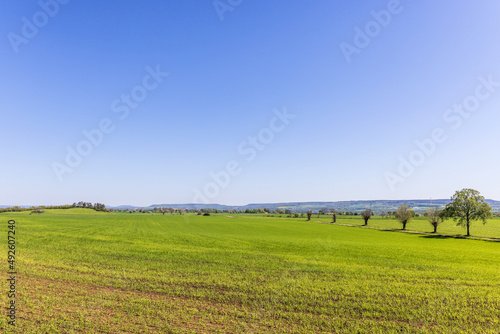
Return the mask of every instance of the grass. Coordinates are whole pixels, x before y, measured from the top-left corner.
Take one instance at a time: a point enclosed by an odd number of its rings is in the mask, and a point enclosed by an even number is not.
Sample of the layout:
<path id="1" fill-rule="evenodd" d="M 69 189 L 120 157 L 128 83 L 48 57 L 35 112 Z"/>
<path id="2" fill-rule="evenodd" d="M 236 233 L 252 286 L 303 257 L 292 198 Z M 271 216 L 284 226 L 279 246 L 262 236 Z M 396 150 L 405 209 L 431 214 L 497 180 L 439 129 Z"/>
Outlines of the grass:
<path id="1" fill-rule="evenodd" d="M 308 222 L 303 219 L 274 218 L 250 215 L 214 216 L 207 217 L 140 214 L 93 214 L 53 214 L 48 210 L 45 214 L 15 216 L 17 225 L 18 297 L 18 332 L 29 333 L 235 333 L 421 333 L 430 332 L 463 333 L 498 333 L 500 329 L 500 249 L 497 242 L 444 238 Z M 7 330 L 6 317 L 0 317 L 0 332 Z M 11 215 L 0 213 L 0 219 L 5 225 Z M 0 296 L 1 305 L 7 305 L 7 293 Z M 369 223 L 391 224 L 383 219 L 375 219 Z M 1 250 L 7 254 L 6 242 Z"/>
<path id="2" fill-rule="evenodd" d="M 34 213 L 32 214 L 30 210 L 17 212 L 0 213 L 0 218 L 1 216 L 18 215 L 74 215 L 106 215 L 109 213 L 100 211 L 96 211 L 92 209 L 82 208 L 72 208 L 70 209 L 48 209 L 43 213 L 38 214 Z"/>

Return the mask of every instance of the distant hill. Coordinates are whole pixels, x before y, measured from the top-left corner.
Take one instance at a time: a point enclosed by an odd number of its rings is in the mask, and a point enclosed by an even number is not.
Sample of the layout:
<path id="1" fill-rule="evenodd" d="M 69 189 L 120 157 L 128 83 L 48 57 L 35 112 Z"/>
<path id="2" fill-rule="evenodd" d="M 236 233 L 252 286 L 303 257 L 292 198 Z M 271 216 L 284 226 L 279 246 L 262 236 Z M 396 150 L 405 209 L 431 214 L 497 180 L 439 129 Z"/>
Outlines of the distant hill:
<path id="1" fill-rule="evenodd" d="M 208 209 L 229 210 L 246 210 L 247 206 L 230 206 L 218 204 L 196 204 L 190 203 L 192 204 L 155 204 L 148 207 L 148 208 L 161 207 L 167 207 L 177 209 L 181 208 L 186 209 L 194 209 L 198 210 L 203 208 Z M 245 209 L 241 209 L 241 208 L 245 208 Z"/>
<path id="2" fill-rule="evenodd" d="M 305 212 L 309 210 L 316 212 L 320 210 L 327 210 L 334 209 L 339 211 L 358 212 L 368 209 L 372 209 L 376 214 L 389 211 L 395 211 L 401 204 L 405 204 L 412 208 L 417 212 L 423 213 L 429 207 L 433 207 L 442 208 L 451 201 L 447 199 L 418 200 L 385 200 L 363 201 L 314 202 L 295 202 L 273 203 L 255 203 L 244 205 L 203 204 L 197 204 L 193 203 L 187 204 L 155 204 L 148 206 L 124 205 L 106 207 L 110 209 L 128 210 L 141 209 L 149 209 L 158 207 L 178 209 L 193 209 L 197 210 L 204 209 L 233 210 L 244 211 L 248 209 L 262 209 L 266 208 L 272 211 L 277 209 L 290 210 L 293 212 Z M 500 201 L 488 199 L 486 201 L 491 207 L 495 213 L 500 212 Z M 12 205 L 0 205 L 0 208 L 12 207 Z M 23 205 L 24 208 L 32 207 L 32 205 Z"/>
<path id="3" fill-rule="evenodd" d="M 121 206 L 111 207 L 106 207 L 109 208 L 123 210 L 128 210 L 139 209 L 144 208 L 144 207 L 129 205 L 119 205 Z"/>
<path id="4" fill-rule="evenodd" d="M 451 201 L 448 199 L 437 199 L 433 200 L 376 200 L 354 201 L 318 202 L 297 202 L 275 203 L 257 203 L 240 206 L 230 206 L 218 204 L 155 204 L 146 208 L 163 207 L 168 207 L 176 209 L 182 208 L 185 209 L 194 209 L 198 210 L 204 208 L 208 209 L 229 210 L 235 210 L 244 211 L 248 209 L 262 209 L 267 208 L 272 211 L 279 209 L 288 209 L 294 212 L 305 212 L 309 210 L 316 211 L 323 209 L 335 209 L 339 211 L 360 212 L 367 209 L 371 209 L 376 213 L 391 211 L 395 211 L 399 205 L 405 204 L 412 208 L 417 212 L 423 212 L 429 207 L 436 207 L 441 208 Z M 486 201 L 492 208 L 494 212 L 500 212 L 500 201 L 486 199 Z"/>
<path id="5" fill-rule="evenodd" d="M 112 209 L 126 210 L 143 209 L 149 209 L 157 207 L 167 207 L 177 209 L 193 209 L 197 210 L 202 209 L 233 210 L 244 211 L 248 209 L 262 209 L 267 208 L 271 211 L 278 209 L 289 210 L 300 213 L 310 210 L 314 212 L 321 210 L 328 210 L 335 209 L 339 211 L 356 212 L 358 213 L 367 209 L 372 209 L 376 214 L 389 211 L 395 211 L 399 205 L 405 204 L 412 208 L 417 212 L 423 213 L 429 207 L 436 207 L 441 208 L 451 201 L 448 199 L 437 199 L 433 200 L 375 200 L 353 201 L 317 202 L 294 202 L 272 203 L 255 203 L 239 206 L 233 206 L 218 204 L 155 204 L 148 206 L 140 206 L 128 205 L 112 206 L 106 207 Z M 486 199 L 486 201 L 492 208 L 495 213 L 500 213 L 500 201 Z M 0 205 L 0 208 L 14 207 L 12 205 Z M 32 207 L 32 205 L 23 205 L 24 208 Z"/>

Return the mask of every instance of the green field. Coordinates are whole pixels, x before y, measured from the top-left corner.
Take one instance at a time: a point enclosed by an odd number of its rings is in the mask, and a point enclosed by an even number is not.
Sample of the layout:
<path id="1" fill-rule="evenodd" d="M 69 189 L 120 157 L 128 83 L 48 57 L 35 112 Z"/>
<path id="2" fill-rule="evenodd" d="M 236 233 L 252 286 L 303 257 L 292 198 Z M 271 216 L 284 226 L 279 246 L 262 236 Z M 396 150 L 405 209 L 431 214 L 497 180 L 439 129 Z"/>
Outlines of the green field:
<path id="1" fill-rule="evenodd" d="M 488 219 L 488 223 L 484 224 L 482 222 L 474 221 L 471 224 L 471 237 L 495 238 L 500 240 L 500 218 L 496 217 Z M 456 224 L 452 219 L 448 219 L 438 226 L 438 234 L 444 234 L 454 236 L 466 236 L 466 229 Z M 388 219 L 376 216 L 369 220 L 368 226 L 383 229 L 401 229 L 403 225 L 395 219 Z M 417 217 L 408 223 L 406 228 L 408 231 L 427 232 L 432 232 L 433 228 L 425 217 Z M 364 220 L 358 216 L 351 216 L 347 217 L 340 217 L 337 221 L 337 223 L 361 226 L 364 225 Z M 312 218 L 311 221 L 332 222 L 332 216 L 322 216 L 319 218 Z"/>
<path id="2" fill-rule="evenodd" d="M 51 210 L 39 215 L 19 214 L 0 214 L 6 241 L 8 219 L 15 218 L 17 225 L 18 306 L 17 333 L 338 333 L 500 333 L 500 246 L 499 242 L 450 238 L 308 222 L 304 219 L 247 215 L 218 215 L 206 217 L 193 215 L 105 214 L 85 209 Z M 473 236 L 500 237 L 500 219 L 491 219 L 487 225 L 477 223 L 470 228 Z M 388 229 L 400 228 L 397 221 L 378 218 L 370 220 L 370 225 Z M 437 231 L 452 234 L 463 234 L 464 230 L 449 221 Z M 408 224 L 408 229 L 432 231 L 431 226 L 422 219 Z M 8 331 L 7 319 L 4 315 L 0 320 L 0 332 Z M 361 219 L 341 219 L 337 222 L 362 225 Z M 7 306 L 7 293 L 1 293 L 0 304 Z M 7 246 L 5 241 L 1 249 L 7 258 Z M 6 279 L 0 289 L 9 290 Z M 327 216 L 315 220 L 331 221 Z M 3 272 L 8 270 L 5 260 Z"/>

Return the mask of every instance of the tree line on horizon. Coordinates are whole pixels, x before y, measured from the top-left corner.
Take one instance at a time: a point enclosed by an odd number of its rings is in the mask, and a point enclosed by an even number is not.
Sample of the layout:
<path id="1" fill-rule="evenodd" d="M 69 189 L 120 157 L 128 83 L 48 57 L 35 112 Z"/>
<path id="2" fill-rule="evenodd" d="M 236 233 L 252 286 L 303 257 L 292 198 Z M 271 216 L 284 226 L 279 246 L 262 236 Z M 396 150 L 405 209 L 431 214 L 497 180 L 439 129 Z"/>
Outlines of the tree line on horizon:
<path id="1" fill-rule="evenodd" d="M 493 216 L 492 209 L 483 196 L 480 195 L 479 191 L 472 189 L 465 188 L 454 193 L 451 198 L 451 202 L 446 205 L 444 209 L 439 209 L 435 207 L 428 208 L 424 215 L 427 219 L 434 229 L 433 233 L 437 233 L 437 227 L 447 219 L 453 219 L 457 224 L 457 226 L 461 226 L 467 229 L 467 236 L 470 236 L 470 226 L 473 221 L 481 221 L 486 225 L 487 219 Z M 394 213 L 395 218 L 402 224 L 402 230 L 406 230 L 406 226 L 415 216 L 417 213 L 405 204 L 401 204 Z M 362 212 L 361 215 L 365 222 L 364 226 L 368 226 L 368 221 L 373 215 L 373 211 L 369 209 Z"/>
<path id="2" fill-rule="evenodd" d="M 31 211 L 31 213 L 43 213 L 47 209 L 60 209 L 83 208 L 87 208 L 92 209 L 96 211 L 100 211 L 107 212 L 109 211 L 104 204 L 100 203 L 96 203 L 92 204 L 91 202 L 85 202 L 81 201 L 77 203 L 76 202 L 71 205 L 70 204 L 64 205 L 60 205 L 46 206 L 44 205 L 40 206 L 22 207 L 16 206 L 5 208 L 0 208 L 0 213 L 9 212 L 16 212 Z"/>

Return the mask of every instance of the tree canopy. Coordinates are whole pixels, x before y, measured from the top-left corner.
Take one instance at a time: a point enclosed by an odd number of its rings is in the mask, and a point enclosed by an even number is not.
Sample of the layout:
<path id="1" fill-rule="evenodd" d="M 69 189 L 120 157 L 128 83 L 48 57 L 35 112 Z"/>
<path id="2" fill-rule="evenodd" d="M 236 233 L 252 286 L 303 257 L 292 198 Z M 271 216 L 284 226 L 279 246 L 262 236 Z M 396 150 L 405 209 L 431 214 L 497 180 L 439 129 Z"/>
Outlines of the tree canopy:
<path id="1" fill-rule="evenodd" d="M 458 226 L 467 227 L 467 236 L 470 236 L 470 225 L 473 220 L 480 220 L 485 224 L 488 218 L 492 216 L 492 210 L 488 203 L 486 203 L 484 198 L 477 190 L 465 188 L 456 192 L 451 198 L 451 203 L 447 204 L 442 215 L 447 218 L 452 218 L 456 221 Z"/>
<path id="2" fill-rule="evenodd" d="M 443 221 L 442 215 L 442 211 L 435 207 L 432 207 L 427 209 L 424 215 L 426 216 L 429 222 L 434 228 L 434 229 L 433 233 L 437 233 L 437 228 Z"/>
<path id="3" fill-rule="evenodd" d="M 406 226 L 407 223 L 412 220 L 415 215 L 415 212 L 405 204 L 404 205 L 400 205 L 395 213 L 395 217 L 403 224 L 403 230 L 405 230 Z"/>
<path id="4" fill-rule="evenodd" d="M 371 209 L 367 209 L 362 212 L 361 213 L 362 218 L 364 219 L 365 223 L 364 225 L 366 226 L 368 224 L 368 220 L 370 219 L 373 214 L 373 211 Z"/>

